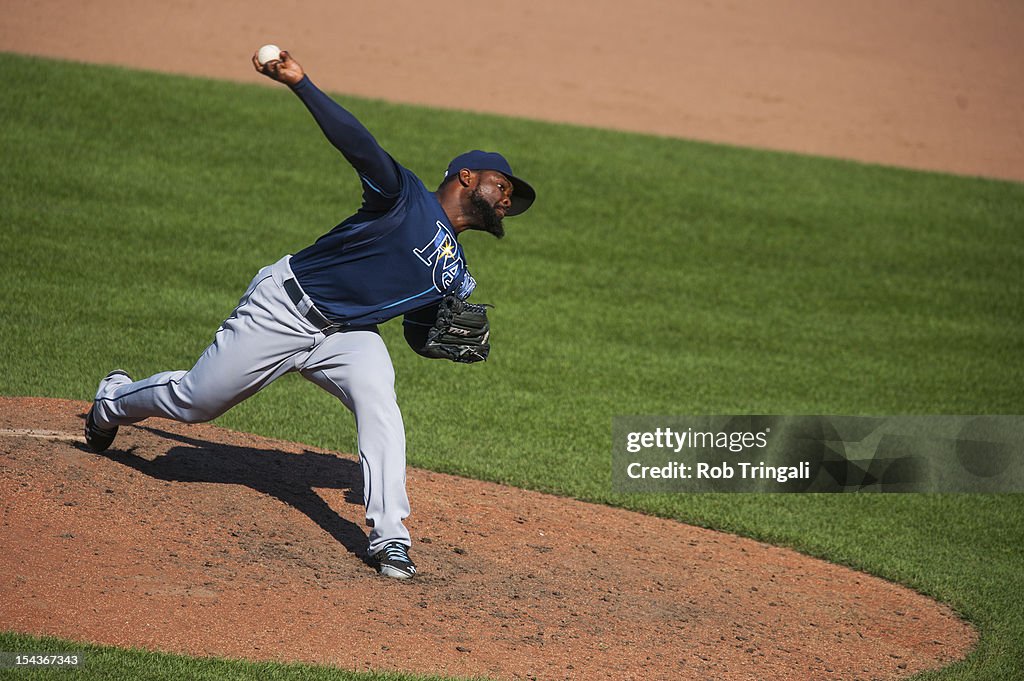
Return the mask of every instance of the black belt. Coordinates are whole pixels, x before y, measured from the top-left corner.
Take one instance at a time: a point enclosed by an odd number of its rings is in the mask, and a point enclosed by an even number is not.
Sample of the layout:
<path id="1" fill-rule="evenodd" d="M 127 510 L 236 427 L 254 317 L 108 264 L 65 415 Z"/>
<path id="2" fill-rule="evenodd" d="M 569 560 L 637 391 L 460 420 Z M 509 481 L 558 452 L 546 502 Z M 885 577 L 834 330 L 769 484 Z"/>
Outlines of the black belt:
<path id="1" fill-rule="evenodd" d="M 322 331 L 326 335 L 330 335 L 343 329 L 339 325 L 327 319 L 311 302 L 309 309 L 304 315 L 305 319 Z M 304 297 L 304 293 L 295 279 L 289 278 L 283 282 L 284 289 L 293 303 L 297 306 L 299 306 Z"/>

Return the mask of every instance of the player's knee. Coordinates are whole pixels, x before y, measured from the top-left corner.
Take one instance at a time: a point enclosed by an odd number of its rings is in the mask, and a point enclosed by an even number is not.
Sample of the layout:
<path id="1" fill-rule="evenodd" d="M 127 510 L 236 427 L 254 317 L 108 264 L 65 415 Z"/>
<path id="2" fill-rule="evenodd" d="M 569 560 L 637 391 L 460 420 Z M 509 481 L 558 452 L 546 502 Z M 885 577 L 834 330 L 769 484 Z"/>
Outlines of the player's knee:
<path id="1" fill-rule="evenodd" d="M 194 407 L 185 411 L 182 421 L 189 424 L 204 423 L 212 420 L 221 415 L 224 411 L 208 408 L 198 408 Z"/>
<path id="2" fill-rule="evenodd" d="M 187 423 L 202 423 L 210 421 L 218 417 L 226 411 L 227 407 L 222 405 L 202 400 L 192 399 L 179 399 L 178 411 L 181 421 Z"/>
<path id="3" fill-rule="evenodd" d="M 377 373 L 363 372 L 351 378 L 347 387 L 347 391 L 356 407 L 382 407 L 397 404 L 396 394 L 394 387 L 394 372 L 381 372 Z"/>
<path id="4" fill-rule="evenodd" d="M 180 420 L 186 423 L 202 423 L 210 421 L 218 417 L 228 410 L 233 404 L 229 396 L 209 381 L 203 382 L 195 380 L 192 375 L 188 375 L 177 387 L 173 394 Z"/>

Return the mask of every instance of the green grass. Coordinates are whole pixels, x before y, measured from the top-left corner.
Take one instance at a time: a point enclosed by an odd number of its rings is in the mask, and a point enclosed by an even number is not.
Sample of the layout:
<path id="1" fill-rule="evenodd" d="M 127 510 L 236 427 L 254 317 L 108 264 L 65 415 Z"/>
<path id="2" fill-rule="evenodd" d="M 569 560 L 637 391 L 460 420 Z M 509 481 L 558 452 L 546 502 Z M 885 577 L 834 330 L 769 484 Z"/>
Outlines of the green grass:
<path id="1" fill-rule="evenodd" d="M 0 671 L 0 678 L 24 679 L 130 679 L 134 681 L 158 681 L 164 679 L 186 679 L 190 681 L 237 681 L 255 679 L 263 681 L 441 681 L 452 677 L 425 677 L 386 672 L 353 672 L 320 666 L 293 663 L 289 664 L 265 663 L 223 659 L 201 659 L 169 654 L 69 642 L 51 637 L 36 637 L 0 632 L 0 651 L 14 651 L 24 654 L 45 652 L 80 656 L 80 665 L 76 667 L 41 669 L 22 667 Z"/>
<path id="2" fill-rule="evenodd" d="M 1024 618 L 1018 605 L 1024 586 L 1024 497 L 960 495 L 613 495 L 610 486 L 611 417 L 630 414 L 1024 414 L 1024 185 L 375 102 L 341 97 L 395 157 L 433 184 L 450 158 L 468 148 L 501 149 L 540 195 L 528 216 L 510 220 L 504 242 L 474 232 L 462 238 L 481 301 L 494 303 L 492 359 L 481 367 L 426 361 L 405 350 L 397 323 L 383 327 L 395 363 L 412 465 L 602 502 L 763 539 L 895 580 L 949 603 L 980 628 L 980 647 L 964 662 L 923 678 L 947 680 L 1024 678 Z M 117 365 L 138 376 L 191 366 L 258 268 L 308 244 L 355 208 L 359 191 L 354 174 L 287 90 L 6 56 L 0 66 L 6 90 L 0 100 L 0 286 L 0 394 L 90 398 L 100 377 Z M 351 452 L 355 440 L 352 419 L 330 397 L 298 378 L 287 377 L 217 421 L 229 427 Z M 180 664 L 196 675 L 210 663 L 126 654 L 126 665 L 142 660 L 152 678 L 174 678 Z"/>

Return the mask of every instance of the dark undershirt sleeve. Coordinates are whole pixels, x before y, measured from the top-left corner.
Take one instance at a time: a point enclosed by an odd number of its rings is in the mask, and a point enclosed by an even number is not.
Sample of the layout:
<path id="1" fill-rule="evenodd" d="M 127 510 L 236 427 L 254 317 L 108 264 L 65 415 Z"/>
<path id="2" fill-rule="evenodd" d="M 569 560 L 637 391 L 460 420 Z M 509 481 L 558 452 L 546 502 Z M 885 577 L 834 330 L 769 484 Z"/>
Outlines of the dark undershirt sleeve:
<path id="1" fill-rule="evenodd" d="M 436 319 L 439 305 L 430 306 L 404 314 L 403 327 L 404 337 L 411 348 L 419 354 L 427 342 L 428 333 Z"/>
<path id="2" fill-rule="evenodd" d="M 401 177 L 395 162 L 370 133 L 353 115 L 321 91 L 308 77 L 304 76 L 292 89 L 308 109 L 330 143 L 337 148 L 358 173 L 364 188 L 364 209 L 386 209 L 399 195 L 401 188 Z"/>

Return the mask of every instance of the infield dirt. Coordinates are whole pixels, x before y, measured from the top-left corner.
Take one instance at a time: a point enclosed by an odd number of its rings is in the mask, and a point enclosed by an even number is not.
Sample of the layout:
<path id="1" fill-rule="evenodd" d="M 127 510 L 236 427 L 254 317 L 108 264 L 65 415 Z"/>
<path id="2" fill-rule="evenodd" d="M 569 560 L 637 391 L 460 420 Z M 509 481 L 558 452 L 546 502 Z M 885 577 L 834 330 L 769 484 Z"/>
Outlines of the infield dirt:
<path id="1" fill-rule="evenodd" d="M 359 463 L 355 457 L 202 425 L 189 426 L 158 419 L 123 428 L 113 448 L 100 456 L 87 451 L 80 434 L 87 403 L 54 399 L 0 398 L 0 575 L 0 621 L 5 629 L 110 644 L 209 656 L 323 663 L 350 669 L 396 670 L 513 679 L 897 679 L 962 658 L 975 643 L 975 633 L 946 607 L 901 586 L 763 543 L 613 508 L 414 469 L 409 470 L 413 553 L 423 575 L 404 583 L 380 577 L 366 561 Z"/>
<path id="2" fill-rule="evenodd" d="M 472 3 L 444 7 L 412 0 L 393 0 L 385 5 L 324 0 L 263 2 L 236 0 L 138 2 L 127 0 L 8 0 L 0 26 L 0 50 L 263 83 L 249 59 L 261 44 L 274 43 L 292 51 L 324 89 L 401 102 L 495 113 L 846 158 L 923 169 L 1024 180 L 1024 28 L 1024 3 L 995 0 L 857 0 L 765 0 L 761 2 L 669 2 L 665 0 L 528 0 L 514 4 Z"/>

